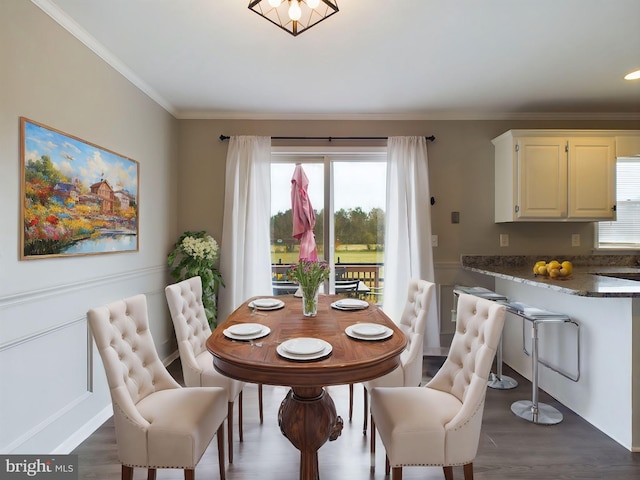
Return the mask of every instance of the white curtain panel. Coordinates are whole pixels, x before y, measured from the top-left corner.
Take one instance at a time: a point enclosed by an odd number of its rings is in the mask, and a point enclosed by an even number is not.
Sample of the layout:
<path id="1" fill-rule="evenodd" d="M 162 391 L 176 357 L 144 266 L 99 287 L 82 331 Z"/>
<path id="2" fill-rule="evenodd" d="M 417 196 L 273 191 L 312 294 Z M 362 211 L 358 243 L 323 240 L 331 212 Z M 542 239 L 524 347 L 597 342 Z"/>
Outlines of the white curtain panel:
<path id="1" fill-rule="evenodd" d="M 399 321 L 406 302 L 408 285 L 411 278 L 422 279 L 434 282 L 434 272 L 431 242 L 431 221 L 427 145 L 425 137 L 389 137 L 387 147 L 387 193 L 384 265 L 384 296 L 383 309 L 394 321 Z M 436 297 L 431 300 L 425 333 L 425 347 L 440 347 L 440 341 Z"/>
<path id="2" fill-rule="evenodd" d="M 270 248 L 270 188 L 271 141 L 270 137 L 243 136 L 231 136 L 229 143 L 226 164 L 224 218 L 220 257 L 220 268 L 226 287 L 221 289 L 219 296 L 218 323 L 222 322 L 239 306 L 250 297 L 258 295 L 272 295 Z"/>

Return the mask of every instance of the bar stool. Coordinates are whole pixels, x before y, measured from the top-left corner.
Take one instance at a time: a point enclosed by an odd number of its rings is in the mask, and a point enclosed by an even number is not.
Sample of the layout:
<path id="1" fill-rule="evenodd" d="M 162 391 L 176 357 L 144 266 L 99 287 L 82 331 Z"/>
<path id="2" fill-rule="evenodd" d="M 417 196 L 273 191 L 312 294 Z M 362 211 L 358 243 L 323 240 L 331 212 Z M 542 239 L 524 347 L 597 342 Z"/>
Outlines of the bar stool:
<path id="1" fill-rule="evenodd" d="M 507 310 L 512 313 L 532 323 L 532 400 L 523 400 L 514 402 L 511 406 L 511 409 L 514 414 L 532 423 L 546 425 L 552 425 L 560 423 L 563 419 L 562 413 L 551 405 L 539 402 L 538 395 L 538 368 L 539 364 L 538 349 L 538 329 L 540 324 L 549 323 L 574 323 L 577 327 L 577 323 L 572 321 L 570 317 L 564 314 L 544 310 L 526 305 L 518 302 L 507 304 Z"/>
<path id="2" fill-rule="evenodd" d="M 512 389 L 518 386 L 518 382 L 513 378 L 502 374 L 503 359 L 502 361 L 502 335 L 498 344 L 496 355 L 496 373 L 491 372 L 487 385 L 490 388 L 502 390 Z M 466 293 L 508 305 L 508 300 L 506 296 L 497 293 L 483 287 L 454 286 L 454 296 L 457 297 L 461 293 Z M 454 314 L 455 310 L 456 299 L 454 297 L 454 309 L 451 314 Z"/>

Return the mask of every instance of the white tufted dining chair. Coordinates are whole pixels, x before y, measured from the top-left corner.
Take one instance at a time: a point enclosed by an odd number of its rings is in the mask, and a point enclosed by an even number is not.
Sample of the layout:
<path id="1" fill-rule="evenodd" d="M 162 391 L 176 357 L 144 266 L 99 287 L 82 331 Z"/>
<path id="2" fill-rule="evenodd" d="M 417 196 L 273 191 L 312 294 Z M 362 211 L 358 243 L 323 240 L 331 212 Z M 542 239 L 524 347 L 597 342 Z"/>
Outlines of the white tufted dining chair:
<path id="1" fill-rule="evenodd" d="M 456 329 L 447 360 L 425 387 L 374 388 L 371 392 L 372 429 L 377 428 L 386 450 L 386 473 L 393 467 L 392 480 L 402 480 L 402 466 L 443 466 L 445 480 L 453 480 L 453 466 L 464 465 L 464 480 L 473 480 L 473 464 L 478 448 L 488 377 L 502 331 L 505 315 L 505 306 L 492 301 L 466 294 L 460 294 L 458 304 Z"/>
<path id="2" fill-rule="evenodd" d="M 211 334 L 202 299 L 202 284 L 199 275 L 171 285 L 165 288 L 166 297 L 176 334 L 183 373 L 184 381 L 187 387 L 223 387 L 227 394 L 228 410 L 227 421 L 228 454 L 229 462 L 233 464 L 233 412 L 235 400 L 238 399 L 238 418 L 239 440 L 243 442 L 242 399 L 243 382 L 226 377 L 215 370 L 211 353 L 206 349 L 206 341 Z M 260 389 L 259 403 L 260 417 L 262 421 L 261 385 Z"/>
<path id="3" fill-rule="evenodd" d="M 220 388 L 182 388 L 172 377 L 159 359 L 149 328 L 146 298 L 143 294 L 132 297 L 90 310 L 87 315 L 92 333 L 103 362 L 109 386 L 113 406 L 116 436 L 119 458 L 122 465 L 122 480 L 132 480 L 134 467 L 148 468 L 148 480 L 155 480 L 157 468 L 184 468 L 184 480 L 194 480 L 195 468 L 216 432 L 218 436 L 218 455 L 220 478 L 225 480 L 224 447 L 224 421 L 227 412 L 225 391 Z"/>
<path id="4" fill-rule="evenodd" d="M 404 310 L 400 320 L 399 327 L 407 337 L 408 343 L 400 358 L 400 366 L 388 374 L 363 383 L 364 389 L 364 411 L 363 434 L 366 434 L 367 426 L 367 419 L 369 415 L 368 392 L 375 387 L 383 386 L 388 387 L 419 386 L 422 380 L 424 333 L 431 300 L 434 296 L 435 284 L 425 280 L 411 279 L 409 285 Z M 371 450 L 375 450 L 375 434 L 371 435 Z"/>

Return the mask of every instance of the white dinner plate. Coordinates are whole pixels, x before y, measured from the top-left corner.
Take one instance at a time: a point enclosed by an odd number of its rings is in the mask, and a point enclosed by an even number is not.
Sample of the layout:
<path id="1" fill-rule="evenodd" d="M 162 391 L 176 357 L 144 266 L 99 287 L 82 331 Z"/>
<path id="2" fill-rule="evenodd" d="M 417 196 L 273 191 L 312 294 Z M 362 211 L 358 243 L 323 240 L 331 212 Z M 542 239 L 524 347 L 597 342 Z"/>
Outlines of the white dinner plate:
<path id="1" fill-rule="evenodd" d="M 237 324 L 230 327 L 227 330 L 231 333 L 237 336 L 241 336 L 254 335 L 262 331 L 263 325 L 256 323 L 240 323 L 242 324 Z"/>
<path id="2" fill-rule="evenodd" d="M 327 342 L 319 339 L 313 338 L 302 337 L 288 340 L 282 343 L 282 347 L 287 353 L 297 355 L 314 355 L 320 353 L 326 348 Z"/>
<path id="3" fill-rule="evenodd" d="M 242 340 L 247 341 L 256 339 L 261 338 L 267 335 L 272 331 L 268 326 L 261 325 L 261 330 L 256 333 L 247 335 L 247 334 L 243 335 L 239 335 L 232 333 L 234 332 L 229 331 L 231 327 L 223 330 L 223 334 L 227 337 L 234 340 Z"/>
<path id="4" fill-rule="evenodd" d="M 383 325 L 372 323 L 359 323 L 352 325 L 352 331 L 358 335 L 363 336 L 379 336 L 387 332 L 388 328 Z"/>
<path id="5" fill-rule="evenodd" d="M 354 324 L 356 325 L 351 325 L 346 328 L 345 332 L 349 337 L 360 340 L 374 341 L 381 340 L 391 337 L 393 334 L 393 330 L 385 326 L 385 331 L 378 335 L 361 335 L 355 332 L 354 331 L 354 327 L 359 324 Z"/>
<path id="6" fill-rule="evenodd" d="M 262 298 L 260 299 L 256 299 L 250 302 L 248 305 L 250 308 L 254 308 L 260 310 L 275 310 L 284 307 L 284 302 L 280 300 L 272 298 Z"/>
<path id="7" fill-rule="evenodd" d="M 276 350 L 279 355 L 287 359 L 293 360 L 304 361 L 315 360 L 323 358 L 327 356 L 331 353 L 332 349 L 332 345 L 329 343 L 322 340 L 319 341 L 324 343 L 324 348 L 320 351 L 313 354 L 309 354 L 299 355 L 292 353 L 288 352 L 284 346 L 285 342 L 277 346 Z"/>
<path id="8" fill-rule="evenodd" d="M 368 308 L 369 305 L 368 302 L 356 299 L 342 299 L 332 303 L 331 306 L 336 309 L 343 310 L 360 310 Z"/>

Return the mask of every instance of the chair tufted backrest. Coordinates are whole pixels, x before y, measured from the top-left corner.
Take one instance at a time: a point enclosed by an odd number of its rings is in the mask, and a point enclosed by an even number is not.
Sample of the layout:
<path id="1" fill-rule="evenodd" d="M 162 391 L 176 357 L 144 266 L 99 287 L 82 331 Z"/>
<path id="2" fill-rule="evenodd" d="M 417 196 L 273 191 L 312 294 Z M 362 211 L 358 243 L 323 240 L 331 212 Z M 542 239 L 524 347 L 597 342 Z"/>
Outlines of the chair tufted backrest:
<path id="1" fill-rule="evenodd" d="M 163 365 L 157 353 L 149 328 L 146 299 L 145 295 L 138 295 L 89 310 L 87 315 L 92 333 L 103 362 L 114 405 L 119 407 L 131 418 L 140 419 L 138 414 L 132 410 L 138 402 L 153 392 L 179 387 Z"/>
<path id="2" fill-rule="evenodd" d="M 426 386 L 452 394 L 464 404 L 467 400 L 471 403 L 480 404 L 484 398 L 488 378 L 503 327 L 505 315 L 505 306 L 489 300 L 467 294 L 461 294 L 458 300 L 456 328 L 448 356 L 443 365 L 434 377 Z"/>
<path id="3" fill-rule="evenodd" d="M 200 276 L 196 276 L 166 287 L 165 292 L 176 335 L 181 360 L 188 369 L 184 370 L 186 385 L 191 386 L 201 385 L 200 375 L 202 370 L 195 358 L 206 350 L 206 342 L 211 334 L 202 299 L 202 285 Z"/>
<path id="4" fill-rule="evenodd" d="M 406 303 L 401 317 L 399 326 L 409 339 L 412 333 L 424 334 L 426 322 L 431 300 L 434 294 L 435 284 L 425 280 L 415 279 L 411 279 L 409 283 Z"/>
<path id="5" fill-rule="evenodd" d="M 399 325 L 407 338 L 407 346 L 401 356 L 404 378 L 403 386 L 416 386 L 420 384 L 422 380 L 422 360 L 424 340 L 424 333 L 431 300 L 434 294 L 435 284 L 424 280 L 412 279 L 409 284 L 406 304 Z"/>

